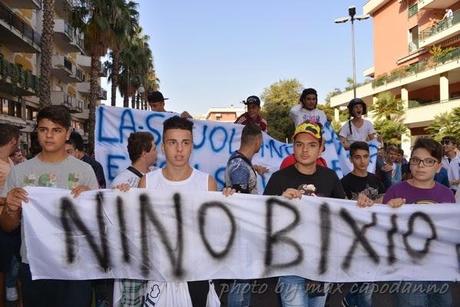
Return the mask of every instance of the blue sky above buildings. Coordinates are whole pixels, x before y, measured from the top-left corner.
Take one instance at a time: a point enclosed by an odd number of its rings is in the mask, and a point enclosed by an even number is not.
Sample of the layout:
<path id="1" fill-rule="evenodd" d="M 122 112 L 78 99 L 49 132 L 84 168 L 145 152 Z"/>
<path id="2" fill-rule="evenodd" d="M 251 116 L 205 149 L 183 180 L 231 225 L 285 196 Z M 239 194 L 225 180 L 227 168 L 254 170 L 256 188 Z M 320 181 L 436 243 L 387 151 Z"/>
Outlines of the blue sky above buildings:
<path id="1" fill-rule="evenodd" d="M 160 89 L 166 97 L 170 98 L 167 103 L 167 110 L 178 111 L 187 110 L 194 114 L 203 114 L 211 107 L 240 106 L 240 102 L 251 94 L 259 95 L 271 84 L 282 79 L 296 78 L 306 87 L 317 88 L 322 102 L 328 92 L 337 87 L 342 88 L 346 86 L 346 78 L 352 76 L 351 51 L 351 24 L 334 24 L 334 18 L 348 15 L 348 6 L 356 5 L 358 14 L 362 14 L 362 8 L 366 0 L 352 2 L 344 0 L 289 0 L 283 1 L 261 0 L 242 0 L 226 1 L 204 0 L 185 1 L 173 0 L 139 0 L 140 22 L 146 34 L 150 36 L 150 45 L 153 51 L 155 68 L 160 80 Z M 362 71 L 373 66 L 372 19 L 355 23 L 357 66 L 357 76 L 358 82 L 363 80 Z"/>

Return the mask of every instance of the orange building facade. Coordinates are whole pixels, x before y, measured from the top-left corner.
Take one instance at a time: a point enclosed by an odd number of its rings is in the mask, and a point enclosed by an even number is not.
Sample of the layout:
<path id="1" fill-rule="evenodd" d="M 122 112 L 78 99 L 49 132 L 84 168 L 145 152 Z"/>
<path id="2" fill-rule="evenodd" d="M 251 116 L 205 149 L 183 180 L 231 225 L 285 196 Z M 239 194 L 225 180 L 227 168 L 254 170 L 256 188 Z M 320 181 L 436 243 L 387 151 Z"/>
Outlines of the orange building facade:
<path id="1" fill-rule="evenodd" d="M 410 130 L 410 138 L 405 137 L 402 141 L 403 148 L 409 149 L 415 137 L 426 134 L 424 129 L 433 120 L 436 115 L 449 111 L 456 107 L 460 107 L 460 1 L 450 0 L 369 0 L 364 7 L 364 14 L 368 14 L 373 18 L 374 65 L 365 71 L 365 76 L 371 78 L 357 89 L 357 96 L 362 98 L 370 106 L 378 94 L 385 92 L 390 92 L 403 101 L 405 108 L 405 115 L 404 122 Z M 346 105 L 353 96 L 352 90 L 338 94 L 331 98 L 331 105 L 337 107 Z"/>

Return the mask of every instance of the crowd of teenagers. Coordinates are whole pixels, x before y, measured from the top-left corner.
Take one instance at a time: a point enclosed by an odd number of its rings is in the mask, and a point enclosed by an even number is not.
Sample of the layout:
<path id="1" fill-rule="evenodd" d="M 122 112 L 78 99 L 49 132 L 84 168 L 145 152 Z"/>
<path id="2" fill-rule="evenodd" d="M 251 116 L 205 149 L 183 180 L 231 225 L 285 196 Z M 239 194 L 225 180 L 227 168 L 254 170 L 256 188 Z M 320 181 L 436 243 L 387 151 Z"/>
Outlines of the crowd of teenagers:
<path id="1" fill-rule="evenodd" d="M 293 154 L 283 161 L 279 170 L 273 173 L 263 191 L 257 190 L 257 177 L 268 171 L 265 167 L 252 164 L 252 158 L 258 153 L 263 141 L 262 132 L 270 129 L 260 113 L 260 98 L 251 95 L 245 102 L 248 110 L 235 121 L 246 126 L 242 129 L 240 148 L 229 157 L 226 167 L 224 195 L 231 198 L 234 193 L 277 195 L 290 199 L 301 198 L 305 195 L 354 200 L 354 206 L 367 207 L 377 204 L 387 204 L 396 210 L 405 204 L 429 203 L 452 204 L 456 202 L 455 195 L 460 183 L 460 163 L 456 138 L 444 137 L 440 143 L 430 138 L 417 138 L 407 159 L 401 149 L 393 145 L 379 147 L 375 174 L 368 172 L 370 158 L 368 141 L 377 137 L 371 122 L 363 118 L 367 111 L 366 104 L 360 99 L 353 99 L 348 105 L 350 120 L 345 123 L 339 133 L 342 144 L 348 150 L 353 170 L 340 179 L 321 156 L 324 148 L 323 127 L 328 120 L 323 111 L 317 109 L 317 92 L 313 89 L 305 89 L 289 114 L 296 127 L 292 136 Z M 38 112 L 36 120 L 36 144 L 31 144 L 32 154 L 27 160 L 18 148 L 20 132 L 16 126 L 0 124 L 0 307 L 7 301 L 18 301 L 23 306 L 69 307 L 102 306 L 145 306 L 144 292 L 156 281 L 130 280 L 32 280 L 21 220 L 21 207 L 27 206 L 28 196 L 24 186 L 58 187 L 71 190 L 72 197 L 78 197 L 82 192 L 106 187 L 103 169 L 97 161 L 86 153 L 83 138 L 71 129 L 71 116 L 65 106 L 47 106 Z M 123 191 L 138 187 L 165 193 L 180 191 L 217 191 L 217 185 L 213 177 L 192 167 L 189 160 L 193 150 L 193 123 L 188 112 L 164 120 L 161 148 L 166 160 L 164 168 L 154 168 L 158 153 L 154 136 L 148 132 L 136 132 L 129 134 L 127 150 L 132 164 L 119 173 L 109 187 Z M 301 306 L 326 306 L 328 298 L 327 287 L 316 287 L 314 291 L 307 291 L 308 285 L 316 282 L 297 276 L 280 276 L 277 281 L 281 290 L 274 305 L 286 307 Z M 422 285 L 413 291 L 396 293 L 388 305 L 405 306 L 453 306 L 451 289 L 452 283 L 404 281 L 408 285 Z M 206 306 L 209 281 L 161 283 L 161 293 L 150 306 Z M 251 306 L 251 280 L 220 281 L 230 285 L 223 305 L 234 307 Z M 348 306 L 372 306 L 373 287 L 360 287 L 361 290 L 344 294 L 343 305 Z M 165 99 L 160 92 L 151 92 L 147 97 L 152 111 L 165 112 Z M 424 288 L 434 284 L 448 284 L 447 291 L 431 293 Z"/>

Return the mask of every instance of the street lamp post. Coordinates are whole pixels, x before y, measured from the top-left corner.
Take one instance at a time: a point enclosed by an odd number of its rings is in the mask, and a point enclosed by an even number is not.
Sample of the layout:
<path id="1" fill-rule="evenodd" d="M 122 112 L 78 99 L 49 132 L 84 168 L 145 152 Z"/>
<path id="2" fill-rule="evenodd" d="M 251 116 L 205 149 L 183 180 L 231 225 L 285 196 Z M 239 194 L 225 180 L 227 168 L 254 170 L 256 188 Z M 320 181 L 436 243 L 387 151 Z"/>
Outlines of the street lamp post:
<path id="1" fill-rule="evenodd" d="M 362 15 L 356 16 L 356 7 L 351 5 L 348 9 L 348 11 L 349 17 L 342 17 L 335 19 L 334 23 L 345 23 L 349 21 L 351 22 L 352 47 L 352 54 L 353 76 L 353 97 L 356 98 L 356 65 L 355 44 L 354 22 L 356 20 L 360 21 L 368 19 L 371 16 L 367 15 Z"/>
<path id="2" fill-rule="evenodd" d="M 140 99 L 140 103 L 138 100 L 137 104 L 137 108 L 139 109 L 143 109 L 143 104 L 145 89 L 141 83 L 138 89 L 138 99 Z"/>

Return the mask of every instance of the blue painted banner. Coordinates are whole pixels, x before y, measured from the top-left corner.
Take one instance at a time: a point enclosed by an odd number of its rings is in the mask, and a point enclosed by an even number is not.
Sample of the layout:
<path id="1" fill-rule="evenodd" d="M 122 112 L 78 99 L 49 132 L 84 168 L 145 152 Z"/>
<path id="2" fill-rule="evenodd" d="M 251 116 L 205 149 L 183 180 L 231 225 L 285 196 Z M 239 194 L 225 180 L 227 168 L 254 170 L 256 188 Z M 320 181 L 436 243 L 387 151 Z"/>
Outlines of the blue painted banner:
<path id="1" fill-rule="evenodd" d="M 159 158 L 156 166 L 161 167 L 165 165 L 165 159 L 160 147 L 164 120 L 177 114 L 173 113 L 162 113 L 124 108 L 101 106 L 96 109 L 96 119 L 95 148 L 96 160 L 102 164 L 108 184 L 115 178 L 118 173 L 126 168 L 131 164 L 127 150 L 127 141 L 130 133 L 140 131 L 147 131 L 152 133 L 158 147 Z M 212 175 L 216 180 L 221 189 L 224 184 L 224 172 L 227 161 L 232 152 L 239 148 L 242 125 L 212 121 L 194 120 L 194 148 L 191 159 L 191 165 Z M 259 153 L 253 159 L 253 164 L 267 167 L 271 171 L 263 176 L 259 176 L 259 191 L 262 191 L 272 173 L 279 169 L 280 164 L 285 157 L 292 153 L 292 144 L 287 144 L 276 140 L 264 133 L 264 142 Z M 348 158 L 348 152 L 344 150 L 337 136 L 330 125 L 326 124 L 323 135 L 325 140 L 325 150 L 321 156 L 327 161 L 328 167 L 336 171 L 337 175 L 341 177 L 349 172 L 351 168 L 351 164 Z M 375 169 L 375 165 L 377 149 L 377 143 L 371 143 L 371 161 L 370 170 Z"/>

